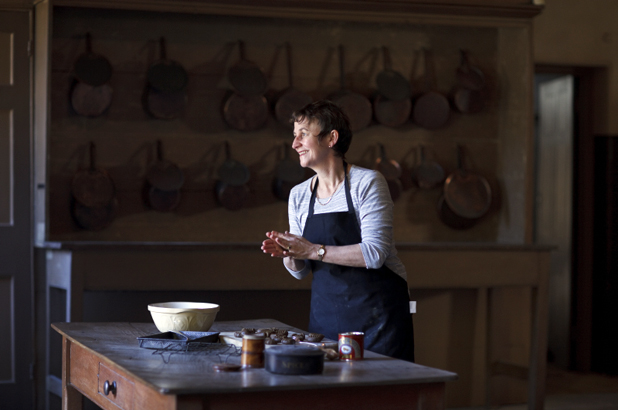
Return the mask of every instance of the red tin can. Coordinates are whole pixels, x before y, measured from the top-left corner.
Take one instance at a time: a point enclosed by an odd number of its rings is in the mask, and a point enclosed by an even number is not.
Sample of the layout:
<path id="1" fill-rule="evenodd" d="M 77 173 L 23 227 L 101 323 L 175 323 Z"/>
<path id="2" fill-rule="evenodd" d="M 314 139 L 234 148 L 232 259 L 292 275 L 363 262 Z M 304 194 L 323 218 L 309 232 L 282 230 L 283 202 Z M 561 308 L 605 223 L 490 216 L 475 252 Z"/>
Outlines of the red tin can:
<path id="1" fill-rule="evenodd" d="M 347 332 L 345 333 L 339 333 L 338 341 L 339 359 L 347 361 L 358 360 L 363 359 L 364 351 L 364 332 Z"/>

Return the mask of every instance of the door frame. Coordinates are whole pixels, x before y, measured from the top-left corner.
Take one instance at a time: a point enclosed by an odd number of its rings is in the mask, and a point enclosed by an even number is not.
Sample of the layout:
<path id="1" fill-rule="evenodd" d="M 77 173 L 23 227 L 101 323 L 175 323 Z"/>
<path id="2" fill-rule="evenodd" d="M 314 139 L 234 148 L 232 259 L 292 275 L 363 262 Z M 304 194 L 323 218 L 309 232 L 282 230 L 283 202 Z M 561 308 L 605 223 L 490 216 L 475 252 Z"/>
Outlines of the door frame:
<path id="1" fill-rule="evenodd" d="M 578 371 L 591 371 L 592 334 L 592 297 L 594 242 L 593 244 L 594 224 L 594 143 L 595 130 L 604 129 L 607 117 L 608 95 L 607 91 L 608 77 L 606 67 L 583 67 L 536 64 L 534 74 L 551 74 L 572 75 L 575 80 L 574 98 L 573 157 L 573 204 L 571 271 L 572 277 L 570 340 L 569 368 Z"/>
<path id="2" fill-rule="evenodd" d="M 10 147 L 8 151 L 10 174 L 8 183 L 13 194 L 9 199 L 11 208 L 9 222 L 3 221 L 0 227 L 0 240 L 4 245 L 0 251 L 0 258 L 3 262 L 0 273 L 5 281 L 9 283 L 9 296 L 5 303 L 10 306 L 10 322 L 2 322 L 3 337 L 8 341 L 11 358 L 10 376 L 3 379 L 0 385 L 0 397 L 2 405 L 10 407 L 18 404 L 19 408 L 33 408 L 36 403 L 34 372 L 35 361 L 34 286 L 32 215 L 33 204 L 32 193 L 32 136 L 33 132 L 32 101 L 32 53 L 33 17 L 32 6 L 15 4 L 0 6 L 0 13 L 7 32 L 11 33 L 9 57 L 10 81 L 2 85 L 0 108 L 10 113 L 9 142 Z"/>

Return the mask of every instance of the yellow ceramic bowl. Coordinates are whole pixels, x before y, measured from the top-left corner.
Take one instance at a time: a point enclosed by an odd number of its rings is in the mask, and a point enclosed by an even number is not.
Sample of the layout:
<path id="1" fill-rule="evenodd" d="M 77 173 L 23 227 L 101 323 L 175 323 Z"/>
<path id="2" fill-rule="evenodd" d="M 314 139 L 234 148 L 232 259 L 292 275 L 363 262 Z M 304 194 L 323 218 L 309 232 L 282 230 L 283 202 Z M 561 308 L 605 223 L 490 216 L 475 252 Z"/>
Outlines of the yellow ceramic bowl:
<path id="1" fill-rule="evenodd" d="M 212 325 L 220 308 L 218 304 L 194 302 L 165 302 L 163 303 L 148 304 L 148 309 L 159 332 L 175 331 L 208 331 Z"/>

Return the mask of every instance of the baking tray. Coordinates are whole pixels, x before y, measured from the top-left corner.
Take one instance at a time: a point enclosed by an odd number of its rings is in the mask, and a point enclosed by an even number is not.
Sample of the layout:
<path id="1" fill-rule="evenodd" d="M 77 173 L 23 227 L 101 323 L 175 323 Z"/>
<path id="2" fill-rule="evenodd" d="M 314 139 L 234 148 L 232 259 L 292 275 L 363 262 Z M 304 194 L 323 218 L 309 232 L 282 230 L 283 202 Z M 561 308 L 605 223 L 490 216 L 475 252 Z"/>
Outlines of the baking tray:
<path id="1" fill-rule="evenodd" d="M 137 338 L 140 348 L 159 349 L 164 349 L 175 346 L 180 347 L 187 346 L 191 344 L 204 343 L 218 343 L 219 339 L 219 332 L 208 332 L 186 331 L 179 332 L 166 332 L 143 336 Z"/>
<path id="2" fill-rule="evenodd" d="M 333 350 L 338 351 L 338 342 L 327 338 L 325 338 L 320 342 L 308 342 L 304 341 L 295 343 L 294 345 L 308 345 L 316 347 L 335 349 Z M 220 336 L 221 342 L 234 345 L 238 347 L 242 347 L 242 337 L 236 337 L 233 332 L 221 332 Z M 265 345 L 265 348 L 269 348 L 275 346 L 283 346 L 279 344 L 277 345 Z M 295 334 L 297 332 L 291 332 L 291 334 Z"/>

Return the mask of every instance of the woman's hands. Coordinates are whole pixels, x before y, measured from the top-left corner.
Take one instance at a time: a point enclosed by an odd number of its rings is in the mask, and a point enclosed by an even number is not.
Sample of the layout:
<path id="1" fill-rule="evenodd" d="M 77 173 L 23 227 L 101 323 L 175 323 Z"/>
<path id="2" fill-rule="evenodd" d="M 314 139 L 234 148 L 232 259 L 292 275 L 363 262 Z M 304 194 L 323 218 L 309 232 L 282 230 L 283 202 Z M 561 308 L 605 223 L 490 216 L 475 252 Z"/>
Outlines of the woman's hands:
<path id="1" fill-rule="evenodd" d="M 299 272 L 305 268 L 305 259 L 308 259 L 311 254 L 311 249 L 316 248 L 316 253 L 318 245 L 313 244 L 301 236 L 294 235 L 288 232 L 282 233 L 275 231 L 266 232 L 268 239 L 263 241 L 261 248 L 263 252 L 271 255 L 271 257 L 277 257 L 284 258 L 284 264 L 293 271 Z"/>
<path id="2" fill-rule="evenodd" d="M 287 231 L 283 233 L 275 231 L 266 232 L 268 239 L 263 241 L 261 248 L 264 253 L 268 253 L 273 257 L 278 257 L 283 258 L 287 257 L 297 259 L 316 259 L 310 257 L 314 254 L 316 254 L 318 245 L 313 244 L 301 236 L 291 234 Z"/>
<path id="3" fill-rule="evenodd" d="M 292 270 L 299 271 L 303 269 L 305 265 L 305 260 L 309 259 L 314 260 L 318 259 L 317 252 L 321 245 L 311 243 L 303 237 L 285 232 L 270 231 L 266 233 L 267 239 L 262 242 L 261 248 L 264 253 L 269 254 L 273 257 L 277 257 L 284 258 L 285 265 Z M 354 244 L 342 246 L 327 246 L 327 252 L 323 260 L 324 262 L 346 266 L 361 267 L 367 267 L 361 249 L 360 244 Z"/>

